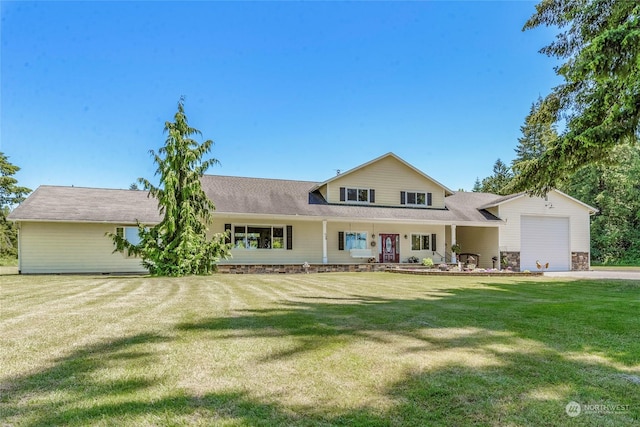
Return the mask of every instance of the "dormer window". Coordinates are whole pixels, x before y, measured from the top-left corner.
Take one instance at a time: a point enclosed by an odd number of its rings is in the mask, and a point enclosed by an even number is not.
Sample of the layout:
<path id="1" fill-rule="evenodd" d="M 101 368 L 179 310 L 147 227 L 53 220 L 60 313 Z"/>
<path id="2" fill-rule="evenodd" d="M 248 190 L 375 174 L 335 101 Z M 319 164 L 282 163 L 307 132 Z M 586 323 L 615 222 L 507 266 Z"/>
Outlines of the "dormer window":
<path id="1" fill-rule="evenodd" d="M 375 203 L 375 190 L 373 189 L 354 188 L 344 187 L 340 187 L 340 201 L 344 202 L 367 203 Z"/>
<path id="2" fill-rule="evenodd" d="M 400 196 L 400 202 L 402 205 L 421 206 L 432 206 L 432 193 L 416 191 L 401 191 Z"/>

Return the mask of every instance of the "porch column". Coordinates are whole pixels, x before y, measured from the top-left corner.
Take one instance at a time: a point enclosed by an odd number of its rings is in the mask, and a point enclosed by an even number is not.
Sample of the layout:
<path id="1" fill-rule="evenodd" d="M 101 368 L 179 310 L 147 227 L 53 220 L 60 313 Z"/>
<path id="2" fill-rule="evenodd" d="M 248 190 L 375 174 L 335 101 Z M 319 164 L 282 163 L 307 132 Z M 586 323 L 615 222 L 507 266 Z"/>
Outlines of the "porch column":
<path id="1" fill-rule="evenodd" d="M 457 243 L 456 238 L 456 225 L 451 224 L 451 245 L 452 247 Z M 456 256 L 456 254 L 452 252 L 451 262 L 453 263 L 457 263 Z"/>
<path id="2" fill-rule="evenodd" d="M 327 248 L 327 221 L 323 219 L 323 247 L 322 251 L 323 255 L 322 261 L 324 265 L 328 263 Z"/>

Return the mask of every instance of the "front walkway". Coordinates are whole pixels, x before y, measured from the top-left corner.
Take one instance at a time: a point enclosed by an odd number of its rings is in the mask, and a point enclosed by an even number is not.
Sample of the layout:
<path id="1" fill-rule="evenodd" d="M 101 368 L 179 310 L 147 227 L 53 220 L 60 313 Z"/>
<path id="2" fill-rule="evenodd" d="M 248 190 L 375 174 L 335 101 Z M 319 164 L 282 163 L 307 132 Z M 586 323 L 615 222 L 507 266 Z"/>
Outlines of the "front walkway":
<path id="1" fill-rule="evenodd" d="M 17 275 L 18 273 L 18 267 L 16 266 L 0 266 L 0 275 Z"/>

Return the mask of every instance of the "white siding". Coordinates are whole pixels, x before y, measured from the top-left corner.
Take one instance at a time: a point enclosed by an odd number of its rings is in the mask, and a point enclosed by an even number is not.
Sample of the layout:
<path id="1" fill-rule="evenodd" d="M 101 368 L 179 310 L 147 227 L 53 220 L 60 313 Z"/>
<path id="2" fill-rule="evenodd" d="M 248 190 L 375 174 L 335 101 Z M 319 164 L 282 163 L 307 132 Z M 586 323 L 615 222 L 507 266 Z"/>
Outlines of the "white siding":
<path id="1" fill-rule="evenodd" d="M 24 222 L 20 224 L 20 269 L 23 274 L 52 273 L 121 273 L 130 272 L 145 273 L 138 258 L 125 258 L 121 253 L 113 253 L 114 246 L 110 238 L 105 236 L 105 232 L 115 232 L 116 225 L 106 224 L 60 223 L 46 223 Z"/>
<path id="2" fill-rule="evenodd" d="M 291 225 L 293 238 L 292 243 L 292 250 L 282 249 L 252 249 L 236 248 L 232 249 L 232 259 L 224 260 L 219 264 L 294 264 L 307 262 L 312 263 L 322 263 L 322 222 L 269 220 L 264 218 L 234 218 L 217 216 L 211 229 L 211 233 L 223 233 L 225 224 L 263 226 L 284 226 Z"/>
<path id="3" fill-rule="evenodd" d="M 444 208 L 444 189 L 439 185 L 413 170 L 393 157 L 386 157 L 363 168 L 340 177 L 327 184 L 327 200 L 331 203 L 340 203 L 340 187 L 375 189 L 375 205 L 388 206 L 400 206 L 400 191 L 419 191 L 432 193 L 432 208 Z M 324 195 L 324 187 L 321 191 Z"/>
<path id="4" fill-rule="evenodd" d="M 374 255 L 378 253 L 380 247 L 379 240 L 379 233 L 400 234 L 400 261 L 404 263 L 411 255 L 420 258 L 430 257 L 436 262 L 441 262 L 441 257 L 445 252 L 445 244 L 444 225 L 417 225 L 385 224 L 333 222 L 327 222 L 327 245 L 328 263 L 367 263 L 366 259 L 350 257 L 349 251 L 339 250 L 338 233 L 350 231 L 366 232 L 368 237 L 368 248 L 373 249 Z M 220 216 L 216 218 L 211 232 L 220 233 L 224 231 L 224 224 L 245 225 L 293 225 L 293 250 L 253 249 L 232 249 L 233 258 L 221 262 L 221 264 L 290 264 L 307 262 L 312 263 L 322 263 L 322 221 L 297 221 L 254 219 L 249 218 L 235 219 Z M 436 234 L 437 247 L 435 251 L 412 251 L 410 237 L 412 233 L 427 234 Z M 372 241 L 376 242 L 376 246 L 371 246 Z M 370 236 L 376 235 L 375 240 Z"/>
<path id="5" fill-rule="evenodd" d="M 499 206 L 499 217 L 504 220 L 505 224 L 501 226 L 499 247 L 501 251 L 521 251 L 521 216 L 525 215 L 530 216 L 557 217 L 569 218 L 570 251 L 575 252 L 590 252 L 590 216 L 587 208 L 580 204 L 552 190 L 548 195 L 547 200 L 543 198 L 524 196 Z"/>
<path id="6" fill-rule="evenodd" d="M 373 252 L 377 259 L 381 247 L 379 234 L 400 234 L 400 262 L 405 262 L 410 256 L 415 256 L 421 260 L 423 258 L 432 258 L 434 262 L 438 263 L 443 261 L 445 244 L 444 225 L 416 225 L 355 223 L 329 222 L 327 226 L 327 236 L 328 258 L 328 263 L 348 263 L 367 262 L 367 260 L 357 259 L 352 258 L 347 250 L 339 250 L 339 232 L 346 232 L 350 231 L 359 232 L 366 232 L 368 239 L 368 248 L 373 249 Z M 411 233 L 422 234 L 436 234 L 436 239 L 437 247 L 435 251 L 432 249 L 425 251 L 415 251 L 411 250 Z M 371 246 L 371 242 L 375 242 L 375 246 Z M 372 238 L 373 233 L 376 237 Z"/>

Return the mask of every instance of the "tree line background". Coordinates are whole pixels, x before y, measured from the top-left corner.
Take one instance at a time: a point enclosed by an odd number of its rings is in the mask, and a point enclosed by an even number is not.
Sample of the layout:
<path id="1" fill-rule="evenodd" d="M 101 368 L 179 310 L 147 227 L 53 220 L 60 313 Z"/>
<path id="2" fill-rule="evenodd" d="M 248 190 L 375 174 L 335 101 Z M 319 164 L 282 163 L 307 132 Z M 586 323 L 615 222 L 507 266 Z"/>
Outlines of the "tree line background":
<path id="1" fill-rule="evenodd" d="M 592 262 L 604 264 L 623 265 L 640 265 L 640 147 L 637 143 L 629 142 L 612 147 L 610 156 L 582 167 L 559 180 L 555 188 L 585 203 L 598 209 L 591 222 Z M 515 149 L 516 156 L 510 167 L 498 158 L 493 166 L 493 174 L 483 179 L 477 178 L 472 191 L 507 195 L 513 193 L 513 185 L 518 177 L 523 164 L 529 164 L 540 158 L 550 144 L 559 137 L 554 125 L 535 123 L 534 116 L 542 101 L 538 100 L 532 107 L 521 129 L 522 134 Z"/>

